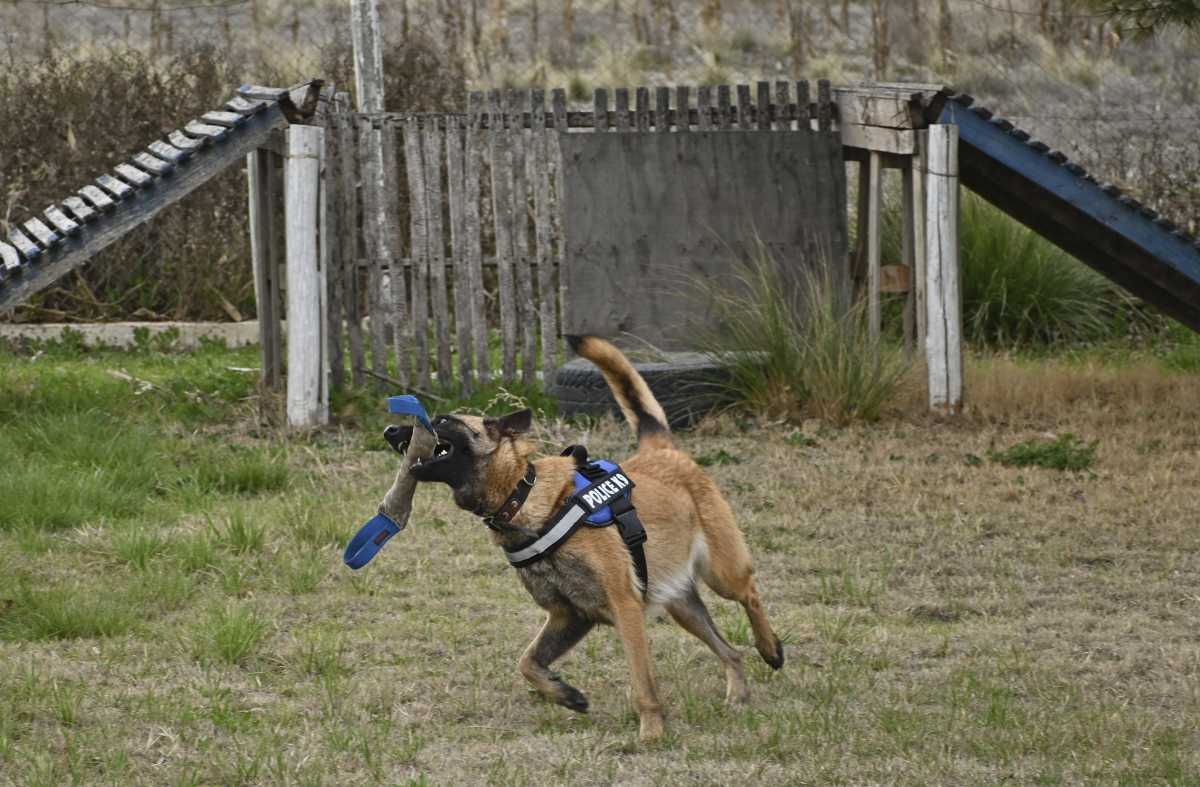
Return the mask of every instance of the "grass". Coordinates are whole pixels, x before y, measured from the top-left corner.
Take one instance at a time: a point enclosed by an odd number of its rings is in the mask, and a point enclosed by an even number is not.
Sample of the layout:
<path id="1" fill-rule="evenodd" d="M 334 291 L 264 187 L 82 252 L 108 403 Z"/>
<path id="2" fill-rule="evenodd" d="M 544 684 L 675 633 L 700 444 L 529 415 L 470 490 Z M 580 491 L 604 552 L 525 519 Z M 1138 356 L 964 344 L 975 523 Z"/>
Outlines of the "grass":
<path id="1" fill-rule="evenodd" d="M 1040 467 L 1060 470 L 1081 471 L 1090 469 L 1095 462 L 1098 440 L 1086 443 L 1074 435 L 1069 433 L 1053 439 L 1031 439 L 1019 442 L 1002 451 L 993 452 L 990 458 L 1006 466 L 1015 467 Z"/>
<path id="2" fill-rule="evenodd" d="M 957 421 L 928 420 L 902 390 L 897 401 L 910 415 L 845 426 L 723 417 L 676 437 L 723 489 L 751 548 L 765 605 L 786 643 L 788 664 L 776 674 L 759 661 L 737 605 L 705 595 L 718 627 L 744 654 L 753 697 L 743 709 L 723 706 L 723 672 L 704 646 L 668 621 L 648 628 L 669 736 L 657 745 L 638 744 L 621 644 L 609 628 L 597 629 L 554 668 L 591 698 L 591 714 L 582 717 L 531 698 L 515 663 L 543 620 L 476 519 L 456 510 L 441 487 L 419 491 L 411 525 L 361 573 L 344 569 L 339 547 L 373 511 L 392 480 L 397 459 L 381 449 L 368 393 L 352 426 L 292 438 L 275 428 L 254 385 L 203 371 L 255 362 L 230 350 L 175 356 L 149 350 L 135 353 L 0 354 L 0 438 L 23 446 L 21 472 L 49 475 L 62 500 L 129 478 L 134 506 L 78 509 L 60 524 L 18 500 L 23 520 L 0 529 L 0 784 L 110 783 L 553 784 L 575 782 L 980 784 L 1191 783 L 1200 768 L 1194 623 L 1200 588 L 1200 545 L 1192 490 L 1200 481 L 1200 429 L 1194 417 L 1197 377 L 1157 355 L 1097 348 L 1091 356 L 967 355 L 969 411 Z M 1047 440 L 1046 434 L 1073 435 L 1073 449 L 1101 441 L 1086 472 L 968 460 Z M 544 420 L 535 434 L 549 454 L 568 442 L 586 442 L 593 455 L 623 459 L 632 445 L 625 426 L 605 420 L 586 427 Z M 249 487 L 201 485 L 197 465 L 247 455 L 287 467 L 286 482 Z M 97 444 L 119 432 L 139 434 L 155 473 L 106 466 Z M 209 380 L 203 408 L 152 391 L 137 398 L 104 372 L 117 365 L 159 387 L 198 390 L 188 379 Z M 70 446 L 31 437 L 30 417 Z M 94 391 L 86 408 L 59 387 Z M 28 414 L 10 404 L 24 395 Z"/>

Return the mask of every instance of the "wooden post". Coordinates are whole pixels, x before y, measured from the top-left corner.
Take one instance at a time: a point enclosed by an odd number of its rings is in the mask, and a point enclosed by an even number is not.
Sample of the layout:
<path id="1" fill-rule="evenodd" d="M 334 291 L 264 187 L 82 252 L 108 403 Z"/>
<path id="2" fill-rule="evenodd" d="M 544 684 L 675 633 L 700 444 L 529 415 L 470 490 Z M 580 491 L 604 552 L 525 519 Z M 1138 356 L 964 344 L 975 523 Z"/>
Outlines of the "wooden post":
<path id="1" fill-rule="evenodd" d="M 324 129 L 317 126 L 293 125 L 286 132 L 286 154 L 284 175 L 286 247 L 288 338 L 287 416 L 290 427 L 309 428 L 328 423 L 328 410 L 321 402 L 327 347 L 325 335 L 322 271 L 320 266 L 317 239 L 321 150 L 324 144 Z"/>
<path id="2" fill-rule="evenodd" d="M 911 184 L 912 194 L 912 215 L 911 220 L 913 231 L 912 263 L 913 267 L 911 279 L 914 296 L 915 327 L 917 352 L 924 353 L 927 331 L 926 274 L 927 249 L 926 230 L 925 180 L 927 167 L 926 154 L 928 146 L 928 136 L 925 130 L 916 131 L 916 151 L 911 160 L 911 165 L 907 175 Z"/>
<path id="3" fill-rule="evenodd" d="M 928 150 L 926 179 L 927 307 L 927 328 L 926 351 L 928 368 L 929 402 L 931 409 L 948 414 L 961 413 L 963 401 L 963 378 L 961 338 L 961 312 L 959 282 L 958 209 L 958 127 L 954 125 L 931 125 L 928 130 Z"/>
<path id="4" fill-rule="evenodd" d="M 909 359 L 913 357 L 916 331 L 915 320 L 915 292 L 917 288 L 913 274 L 915 270 L 914 253 L 916 231 L 913 220 L 914 208 L 913 198 L 914 192 L 912 174 L 915 168 L 915 157 L 909 157 L 905 168 L 901 170 L 902 238 L 901 264 L 909 269 L 908 283 L 903 310 L 903 333 L 905 352 Z"/>
<path id="5" fill-rule="evenodd" d="M 261 148 L 246 154 L 249 191 L 249 215 L 254 281 L 262 371 L 261 380 L 263 386 L 277 389 L 280 379 L 279 343 L 280 319 L 272 294 L 279 289 L 272 284 L 276 274 L 272 269 L 273 252 L 270 214 L 273 207 L 269 185 L 270 166 L 269 157 L 273 154 L 267 149 Z"/>
<path id="6" fill-rule="evenodd" d="M 881 157 L 877 151 L 871 151 L 869 161 L 867 235 L 868 263 L 868 291 L 869 335 L 873 341 L 878 341 L 881 330 L 881 295 L 880 291 L 881 259 L 881 204 L 882 200 Z"/>

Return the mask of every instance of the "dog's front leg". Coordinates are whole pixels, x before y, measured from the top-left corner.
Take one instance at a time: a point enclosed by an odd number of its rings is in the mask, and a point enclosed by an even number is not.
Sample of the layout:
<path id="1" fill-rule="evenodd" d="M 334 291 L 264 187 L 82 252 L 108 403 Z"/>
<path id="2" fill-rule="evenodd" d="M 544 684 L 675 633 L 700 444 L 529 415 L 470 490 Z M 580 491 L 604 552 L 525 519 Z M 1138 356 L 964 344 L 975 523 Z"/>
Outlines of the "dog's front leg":
<path id="1" fill-rule="evenodd" d="M 550 610 L 548 618 L 538 634 L 527 648 L 520 661 L 520 671 L 538 692 L 550 700 L 577 712 L 586 713 L 588 709 L 588 700 L 584 694 L 565 682 L 549 668 L 552 663 L 567 652 L 589 632 L 594 624 L 568 609 L 556 608 Z"/>
<path id="2" fill-rule="evenodd" d="M 615 627 L 624 647 L 631 674 L 631 689 L 632 699 L 640 719 L 640 736 L 642 740 L 652 740 L 660 737 L 663 732 L 663 721 L 650 660 L 649 647 L 642 605 L 631 596 L 612 600 L 611 605 Z"/>

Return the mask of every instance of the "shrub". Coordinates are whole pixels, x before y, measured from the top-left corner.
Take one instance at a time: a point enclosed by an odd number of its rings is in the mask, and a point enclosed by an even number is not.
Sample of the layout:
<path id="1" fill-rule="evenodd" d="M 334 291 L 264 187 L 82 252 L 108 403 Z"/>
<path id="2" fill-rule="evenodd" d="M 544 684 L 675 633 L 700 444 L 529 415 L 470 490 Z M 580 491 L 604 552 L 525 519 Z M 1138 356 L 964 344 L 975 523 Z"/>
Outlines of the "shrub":
<path id="1" fill-rule="evenodd" d="M 961 284 L 964 330 L 967 340 L 979 344 L 1009 346 L 1098 339 L 1114 334 L 1120 323 L 1116 308 L 1120 295 L 1113 285 L 1078 261 L 975 195 L 963 194 L 960 227 Z"/>
<path id="2" fill-rule="evenodd" d="M 834 423 L 877 419 L 902 382 L 908 367 L 900 351 L 890 344 L 871 337 L 865 303 L 851 300 L 825 263 L 798 266 L 799 276 L 785 276 L 780 266 L 761 246 L 755 258 L 738 274 L 736 287 L 702 284 L 704 299 L 715 304 L 716 329 L 702 341 L 708 354 L 728 372 L 727 388 L 740 402 L 769 415 L 796 419 L 806 411 Z"/>
<path id="3" fill-rule="evenodd" d="M 1003 451 L 990 453 L 992 459 L 1006 466 L 1020 467 L 1033 466 L 1062 470 L 1081 471 L 1089 469 L 1095 461 L 1095 451 L 1098 441 L 1086 443 L 1071 433 L 1067 433 L 1055 439 L 1033 439 L 1020 442 Z"/>

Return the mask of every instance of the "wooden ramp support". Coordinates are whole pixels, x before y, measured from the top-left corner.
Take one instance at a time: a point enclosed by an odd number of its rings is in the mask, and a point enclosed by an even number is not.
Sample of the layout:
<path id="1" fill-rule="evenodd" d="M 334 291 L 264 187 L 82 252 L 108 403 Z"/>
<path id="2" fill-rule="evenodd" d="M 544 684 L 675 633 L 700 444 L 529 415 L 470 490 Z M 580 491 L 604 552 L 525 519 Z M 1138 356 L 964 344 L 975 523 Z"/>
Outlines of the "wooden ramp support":
<path id="1" fill-rule="evenodd" d="M 933 410 L 949 414 L 961 413 L 963 402 L 963 368 L 959 268 L 958 224 L 958 127 L 954 125 L 931 125 L 926 132 L 928 141 L 925 182 L 926 200 L 926 277 L 925 288 L 927 316 L 926 355 L 928 367 L 929 405 Z"/>

